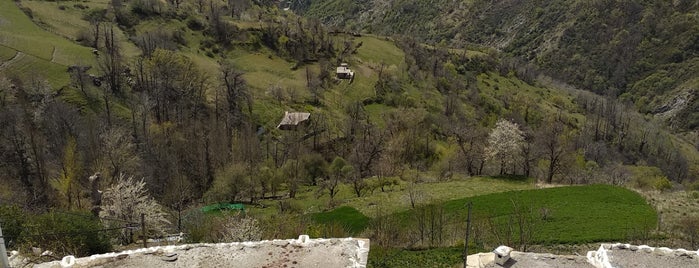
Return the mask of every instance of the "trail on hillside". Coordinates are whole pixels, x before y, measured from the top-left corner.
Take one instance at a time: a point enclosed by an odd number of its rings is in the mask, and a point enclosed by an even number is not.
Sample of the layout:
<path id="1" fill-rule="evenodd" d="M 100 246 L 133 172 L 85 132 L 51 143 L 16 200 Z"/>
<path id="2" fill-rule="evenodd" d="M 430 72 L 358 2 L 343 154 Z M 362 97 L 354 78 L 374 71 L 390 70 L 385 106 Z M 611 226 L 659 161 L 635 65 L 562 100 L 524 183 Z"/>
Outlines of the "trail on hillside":
<path id="1" fill-rule="evenodd" d="M 56 53 L 56 46 L 53 46 L 52 55 L 52 56 L 50 61 L 55 63 Z"/>
<path id="2" fill-rule="evenodd" d="M 14 57 L 7 61 L 1 64 L 0 65 L 0 71 L 5 69 L 8 67 L 12 64 L 22 59 L 25 55 L 24 53 L 18 51 L 14 56 Z"/>

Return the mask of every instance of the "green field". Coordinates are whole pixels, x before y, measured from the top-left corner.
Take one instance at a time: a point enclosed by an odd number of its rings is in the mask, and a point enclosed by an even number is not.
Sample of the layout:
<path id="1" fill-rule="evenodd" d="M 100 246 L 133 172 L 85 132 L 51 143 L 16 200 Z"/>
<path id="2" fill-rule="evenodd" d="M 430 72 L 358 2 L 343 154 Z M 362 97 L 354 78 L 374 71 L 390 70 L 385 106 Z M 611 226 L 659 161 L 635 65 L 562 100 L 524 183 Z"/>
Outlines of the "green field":
<path id="1" fill-rule="evenodd" d="M 338 223 L 353 235 L 357 235 L 367 227 L 369 223 L 370 219 L 360 212 L 353 208 L 348 206 L 344 206 L 328 212 L 319 213 L 315 213 L 310 215 L 313 220 L 318 223 L 322 224 L 326 224 Z"/>
<path id="2" fill-rule="evenodd" d="M 598 242 L 627 241 L 629 236 L 656 229 L 657 214 L 643 197 L 635 192 L 621 187 L 605 185 L 591 185 L 587 186 L 575 186 L 502 192 L 452 200 L 441 203 L 449 222 L 458 224 L 466 220 L 466 203 L 473 202 L 473 221 L 492 219 L 494 225 L 509 225 L 510 216 L 514 214 L 513 203 L 517 204 L 527 215 L 534 216 L 531 220 L 533 224 L 533 242 L 539 244 L 577 244 Z M 320 223 L 336 222 L 348 227 L 354 233 L 361 231 L 368 223 L 368 217 L 351 207 L 345 206 L 328 212 L 311 214 L 312 219 Z M 414 210 L 406 210 L 396 214 L 406 227 L 414 223 Z M 542 208 L 548 211 L 546 219 L 541 219 Z"/>
<path id="3" fill-rule="evenodd" d="M 477 177 L 471 177 L 436 183 L 423 183 L 415 185 L 417 191 L 421 192 L 423 197 L 422 203 L 441 202 L 479 195 L 516 190 L 532 189 L 534 185 L 530 182 L 495 178 Z M 371 217 L 375 217 L 379 207 L 382 214 L 389 214 L 409 210 L 411 206 L 407 196 L 407 184 L 403 182 L 401 184 L 385 188 L 385 193 L 378 189 L 359 197 L 355 196 L 350 185 L 341 184 L 334 202 L 339 206 L 348 206 L 354 208 L 364 215 Z M 295 199 L 290 201 L 297 210 L 312 213 L 322 212 L 330 202 L 327 192 L 317 196 L 317 187 L 311 186 L 305 186 L 300 189 Z M 276 201 L 262 201 L 265 206 L 265 209 L 254 208 L 253 213 L 259 215 L 269 215 L 277 213 L 276 208 Z"/>
<path id="4" fill-rule="evenodd" d="M 547 219 L 536 222 L 534 228 L 534 242 L 544 244 L 569 243 L 573 244 L 599 242 L 626 241 L 630 235 L 640 232 L 654 230 L 657 224 L 657 215 L 653 208 L 637 193 L 621 187 L 605 185 L 591 185 L 587 186 L 573 186 L 532 190 L 517 191 L 485 195 L 445 202 L 443 206 L 446 212 L 456 218 L 465 219 L 467 202 L 473 202 L 473 215 L 477 218 L 489 217 L 500 223 L 505 224 L 513 212 L 513 202 L 521 207 L 531 209 L 535 215 L 540 215 L 542 209 L 546 209 L 548 213 Z"/>
<path id="5" fill-rule="evenodd" d="M 645 199 L 635 192 L 621 187 L 606 185 L 589 185 L 502 192 L 452 200 L 436 204 L 443 209 L 449 225 L 464 226 L 466 217 L 466 204 L 471 201 L 473 205 L 472 217 L 473 225 L 472 233 L 480 232 L 479 236 L 487 236 L 490 230 L 483 229 L 484 225 L 478 225 L 488 222 L 503 230 L 511 228 L 516 241 L 517 231 L 517 220 L 510 221 L 510 216 L 514 215 L 513 203 L 517 204 L 528 215 L 533 236 L 528 243 L 541 245 L 564 244 L 582 244 L 598 242 L 624 242 L 635 236 L 646 235 L 655 230 L 657 214 Z M 401 248 L 384 248 L 372 245 L 369 261 L 369 267 L 452 267 L 460 262 L 463 248 L 457 245 L 423 250 L 409 250 Z M 340 225 L 349 234 L 354 235 L 359 234 L 374 221 L 352 207 L 344 206 L 328 212 L 310 214 L 310 218 L 317 223 L 330 227 Z M 415 229 L 415 210 L 410 209 L 391 215 L 399 220 L 403 233 Z M 469 246 L 470 253 L 487 251 L 478 241 L 471 240 Z M 448 190 L 449 183 L 445 183 L 441 191 L 454 193 L 461 192 L 455 189 Z M 541 211 L 544 207 L 548 212 L 546 220 L 541 218 Z M 485 182 L 481 185 L 494 187 L 492 183 Z"/>
<path id="6" fill-rule="evenodd" d="M 25 79 L 42 78 L 47 80 L 54 89 L 68 84 L 70 80 L 68 75 L 66 66 L 44 60 L 28 54 L 22 54 L 4 69 L 0 71 L 0 73 L 3 73 L 9 76 L 16 76 Z"/>
<path id="7" fill-rule="evenodd" d="M 17 51 L 11 48 L 4 46 L 0 46 L 0 64 L 7 61 L 11 59 L 16 55 Z"/>
<path id="8" fill-rule="evenodd" d="M 404 52 L 397 47 L 395 45 L 392 41 L 390 41 L 371 36 L 364 36 L 356 39 L 355 43 L 362 43 L 362 46 L 358 47 L 356 57 L 362 62 L 377 64 L 383 63 L 387 67 L 396 69 L 403 64 L 403 60 L 405 56 Z"/>

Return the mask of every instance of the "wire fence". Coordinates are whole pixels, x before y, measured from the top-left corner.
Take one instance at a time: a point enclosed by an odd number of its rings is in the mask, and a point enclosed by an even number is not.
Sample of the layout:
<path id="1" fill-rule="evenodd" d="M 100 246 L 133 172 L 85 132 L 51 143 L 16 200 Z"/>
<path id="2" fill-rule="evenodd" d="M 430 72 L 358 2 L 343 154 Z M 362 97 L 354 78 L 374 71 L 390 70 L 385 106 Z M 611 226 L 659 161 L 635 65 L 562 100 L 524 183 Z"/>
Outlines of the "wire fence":
<path id="1" fill-rule="evenodd" d="M 140 224 L 137 222 L 121 219 L 109 217 L 102 217 L 71 212 L 67 211 L 55 210 L 50 210 L 50 212 L 58 213 L 82 217 L 90 219 L 96 218 L 103 221 L 114 221 L 121 222 L 129 224 Z M 18 201 L 10 199 L 0 197 L 0 201 L 26 208 L 26 204 L 24 204 Z"/>
<path id="2" fill-rule="evenodd" d="M 127 225 L 123 227 L 105 228 L 101 229 L 89 230 L 74 231 L 64 232 L 44 233 L 34 234 L 22 234 L 18 236 L 0 236 L 0 238 L 9 239 L 13 239 L 19 237 L 27 238 L 34 237 L 38 237 L 61 236 L 73 236 L 77 235 L 90 234 L 99 232 L 108 231 L 119 230 L 129 228 Z"/>

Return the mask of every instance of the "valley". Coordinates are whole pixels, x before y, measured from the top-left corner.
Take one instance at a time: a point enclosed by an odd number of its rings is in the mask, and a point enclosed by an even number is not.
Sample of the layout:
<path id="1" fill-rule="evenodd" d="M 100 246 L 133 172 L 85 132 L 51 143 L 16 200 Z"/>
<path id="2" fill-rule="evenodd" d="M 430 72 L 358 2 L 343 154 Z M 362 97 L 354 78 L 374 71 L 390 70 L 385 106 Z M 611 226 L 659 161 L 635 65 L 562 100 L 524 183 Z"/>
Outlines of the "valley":
<path id="1" fill-rule="evenodd" d="M 532 250 L 571 254 L 600 241 L 696 248 L 699 215 L 693 208 L 698 198 L 699 142 L 694 121 L 696 51 L 682 41 L 696 36 L 687 25 L 685 39 L 668 39 L 669 45 L 686 44 L 681 60 L 646 46 L 637 53 L 657 52 L 643 71 L 633 72 L 645 57 L 612 58 L 617 45 L 565 49 L 561 45 L 582 46 L 585 35 L 563 42 L 576 34 L 571 27 L 585 21 L 563 11 L 562 2 L 537 10 L 538 3 L 484 6 L 482 1 L 460 1 L 460 6 L 411 4 L 400 1 L 369 2 L 365 1 L 294 1 L 289 11 L 275 1 L 229 0 L 177 0 L 0 1 L 0 124 L 5 125 L 0 132 L 0 221 L 7 246 L 22 251 L 38 246 L 59 254 L 82 256 L 141 246 L 139 240 L 183 232 L 188 243 L 297 238 L 301 234 L 317 237 L 363 237 L 371 239 L 369 267 L 453 267 L 461 262 L 468 202 L 473 204 L 473 226 L 468 243 L 469 252 L 488 252 L 502 243 L 522 251 Z M 310 113 L 310 118 L 284 128 L 278 127 L 287 112 Z M 241 204 L 244 210 L 202 211 L 202 207 L 214 204 Z M 635 62 L 621 74 L 600 68 L 629 59 Z M 341 77 L 336 71 L 343 63 L 355 73 L 351 80 Z M 610 24 L 610 33 L 619 34 L 625 24 Z M 594 5 L 575 14 L 594 16 Z M 508 16 L 533 10 L 537 17 Z M 390 2 L 402 12 L 387 11 Z M 36 256 L 36 260 L 49 261 L 52 256 Z M 660 33 L 652 38 L 670 38 Z"/>

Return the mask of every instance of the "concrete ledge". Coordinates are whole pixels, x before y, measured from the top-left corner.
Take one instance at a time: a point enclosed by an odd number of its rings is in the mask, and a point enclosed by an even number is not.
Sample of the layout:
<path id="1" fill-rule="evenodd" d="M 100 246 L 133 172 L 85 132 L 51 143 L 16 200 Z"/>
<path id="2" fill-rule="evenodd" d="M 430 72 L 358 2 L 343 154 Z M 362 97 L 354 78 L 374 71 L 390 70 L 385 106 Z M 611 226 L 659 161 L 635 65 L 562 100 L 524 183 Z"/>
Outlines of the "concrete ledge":
<path id="1" fill-rule="evenodd" d="M 629 267 L 695 267 L 699 266 L 699 256 L 697 251 L 690 251 L 683 249 L 672 249 L 665 247 L 651 247 L 647 245 L 634 245 L 617 243 L 615 244 L 601 244 L 597 251 L 591 251 L 587 253 L 587 259 L 589 263 L 598 268 Z"/>
<path id="2" fill-rule="evenodd" d="M 34 267 L 58 268 L 69 267 L 73 268 L 82 267 L 157 267 L 161 268 L 170 267 L 333 267 L 342 267 L 363 268 L 367 265 L 370 243 L 368 239 L 345 238 L 331 239 L 311 239 L 306 235 L 302 235 L 297 239 L 210 244 L 206 243 L 144 248 L 114 253 L 109 253 L 80 258 L 66 256 L 62 260 L 39 264 Z"/>

